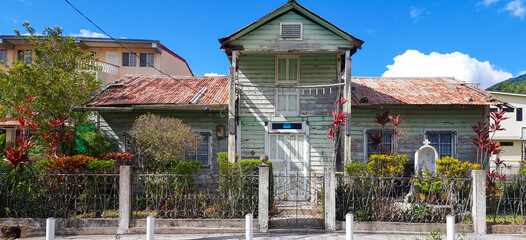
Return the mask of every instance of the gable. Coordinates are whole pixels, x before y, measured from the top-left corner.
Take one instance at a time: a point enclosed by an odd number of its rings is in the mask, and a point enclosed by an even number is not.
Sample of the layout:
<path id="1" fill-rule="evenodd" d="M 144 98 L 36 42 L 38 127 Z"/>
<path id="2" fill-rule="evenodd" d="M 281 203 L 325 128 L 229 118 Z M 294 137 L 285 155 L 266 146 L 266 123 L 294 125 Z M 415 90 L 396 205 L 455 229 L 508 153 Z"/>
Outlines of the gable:
<path id="1" fill-rule="evenodd" d="M 349 41 L 294 11 L 290 11 L 272 20 L 244 35 L 231 42 L 232 46 L 241 46 L 246 51 L 260 51 L 273 50 L 277 51 L 300 50 L 338 50 L 342 48 L 352 48 L 353 44 Z M 298 23 L 302 25 L 302 33 L 301 40 L 281 40 L 280 27 L 281 23 Z"/>
<path id="2" fill-rule="evenodd" d="M 363 41 L 349 34 L 293 0 L 289 0 L 288 2 L 254 22 L 226 37 L 218 39 L 222 48 L 230 58 L 232 50 L 267 51 L 292 51 L 296 50 L 315 51 L 326 51 L 351 50 L 351 54 L 355 54 L 356 50 L 361 48 Z M 280 41 L 279 30 L 279 21 L 298 21 L 307 24 L 306 29 L 306 38 L 284 41 Z"/>

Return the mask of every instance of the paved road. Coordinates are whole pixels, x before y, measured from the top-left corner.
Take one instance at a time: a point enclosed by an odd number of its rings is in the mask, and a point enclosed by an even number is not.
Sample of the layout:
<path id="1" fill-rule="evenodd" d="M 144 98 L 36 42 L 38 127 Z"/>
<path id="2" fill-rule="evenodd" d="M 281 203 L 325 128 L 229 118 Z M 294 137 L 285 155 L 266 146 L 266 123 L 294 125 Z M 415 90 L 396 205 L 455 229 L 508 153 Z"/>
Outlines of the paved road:
<path id="1" fill-rule="evenodd" d="M 272 239 L 297 239 L 316 240 L 345 239 L 344 233 L 320 234 L 306 234 L 292 233 L 290 234 L 255 234 L 253 238 L 257 240 Z M 159 240 L 186 239 L 226 240 L 243 239 L 246 237 L 242 234 L 198 234 L 186 235 L 164 234 L 157 234 L 154 239 Z M 118 236 L 102 235 L 83 235 L 81 236 L 59 236 L 54 239 L 59 240 L 70 240 L 74 239 L 85 240 L 144 240 L 146 239 L 145 235 L 122 235 Z M 355 240 L 403 240 L 426 239 L 426 237 L 422 235 L 396 235 L 374 234 L 355 234 Z M 526 235 L 491 235 L 477 236 L 468 234 L 466 235 L 458 235 L 456 239 L 473 240 L 526 240 Z M 30 240 L 45 239 L 44 237 L 33 238 L 23 238 Z M 444 235 L 442 239 L 446 239 Z"/>

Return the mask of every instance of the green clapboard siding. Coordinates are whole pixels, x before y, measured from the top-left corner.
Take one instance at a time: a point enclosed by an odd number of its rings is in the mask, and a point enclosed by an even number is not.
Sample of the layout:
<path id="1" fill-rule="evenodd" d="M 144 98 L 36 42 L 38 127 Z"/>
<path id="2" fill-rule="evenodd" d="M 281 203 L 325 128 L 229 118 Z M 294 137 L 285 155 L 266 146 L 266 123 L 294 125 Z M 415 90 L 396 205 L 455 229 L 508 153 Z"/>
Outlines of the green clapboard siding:
<path id="1" fill-rule="evenodd" d="M 211 158 L 212 168 L 204 168 L 202 172 L 217 172 L 217 152 L 227 152 L 227 138 L 223 139 L 217 139 L 216 130 L 217 125 L 223 125 L 227 126 L 227 113 L 196 111 L 177 111 L 155 110 L 143 111 L 143 110 L 131 112 L 117 112 L 113 113 L 107 112 L 101 112 L 101 130 L 103 130 L 115 138 L 119 140 L 121 149 L 124 150 L 123 140 L 123 133 L 130 131 L 136 118 L 142 114 L 151 113 L 160 115 L 166 117 L 172 117 L 181 119 L 185 123 L 192 127 L 196 131 L 204 130 L 205 131 L 211 131 L 212 159 Z"/>
<path id="2" fill-rule="evenodd" d="M 468 161 L 475 162 L 477 151 L 474 145 L 469 141 L 476 136 L 471 127 L 478 122 L 483 120 L 484 113 L 483 106 L 442 106 L 436 105 L 434 106 L 384 106 L 384 109 L 390 109 L 390 113 L 395 116 L 400 114 L 400 118 L 406 121 L 400 127 L 401 130 L 408 131 L 408 133 L 401 137 L 398 153 L 405 154 L 413 161 L 415 152 L 423 145 L 425 130 L 457 130 L 456 155 L 455 157 L 463 161 Z M 353 107 L 352 112 L 352 128 L 351 132 L 352 144 L 352 149 L 351 158 L 356 161 L 365 162 L 364 155 L 364 133 L 366 129 L 381 129 L 380 125 L 374 122 L 376 113 L 381 113 L 384 111 L 378 107 L 371 107 Z M 387 123 L 386 128 L 392 129 L 392 123 Z"/>
<path id="3" fill-rule="evenodd" d="M 262 51 L 267 50 L 286 51 L 291 49 L 298 50 L 304 50 L 308 51 L 315 50 L 322 50 L 337 51 L 341 47 L 352 48 L 352 43 L 348 41 L 319 25 L 301 16 L 294 12 L 289 12 L 273 20 L 232 42 L 232 45 L 239 45 L 243 46 L 245 51 Z M 303 23 L 303 40 L 279 40 L 280 36 L 280 22 L 299 22 Z"/>
<path id="4" fill-rule="evenodd" d="M 268 154 L 270 153 L 265 151 L 265 137 L 266 131 L 265 126 L 268 121 L 304 121 L 308 122 L 309 128 L 309 136 L 308 141 L 310 145 L 310 161 L 311 171 L 322 171 L 324 166 L 331 160 L 332 152 L 332 144 L 331 140 L 327 138 L 330 121 L 330 117 L 299 117 L 277 118 L 241 117 L 240 119 L 242 123 L 241 128 L 241 158 L 257 158 L 262 154 Z M 254 151 L 254 155 L 252 155 L 252 151 Z"/>
<path id="5" fill-rule="evenodd" d="M 251 84 L 260 86 L 248 87 L 245 86 L 241 87 L 240 107 L 240 116 L 262 116 L 269 117 L 274 116 L 275 112 L 274 106 L 275 100 L 275 88 L 267 86 L 275 84 L 275 54 L 245 54 L 240 56 L 239 60 L 238 81 L 242 84 Z M 331 84 L 337 82 L 337 58 L 336 53 L 298 53 L 300 60 L 300 85 L 310 85 Z M 301 116 L 325 116 L 334 108 L 333 104 L 337 97 L 338 87 L 325 88 L 311 89 L 300 90 L 300 110 Z"/>

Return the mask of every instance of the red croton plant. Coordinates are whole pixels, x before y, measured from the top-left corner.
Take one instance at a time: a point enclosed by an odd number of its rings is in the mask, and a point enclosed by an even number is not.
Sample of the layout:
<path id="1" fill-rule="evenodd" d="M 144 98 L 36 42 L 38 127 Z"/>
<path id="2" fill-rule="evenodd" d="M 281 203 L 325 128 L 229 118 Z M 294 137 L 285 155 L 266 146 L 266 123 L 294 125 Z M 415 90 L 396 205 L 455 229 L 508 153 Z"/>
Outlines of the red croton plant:
<path id="1" fill-rule="evenodd" d="M 507 176 L 499 171 L 503 167 L 507 167 L 507 165 L 501 160 L 499 155 L 503 148 L 493 138 L 496 132 L 506 130 L 501 126 L 501 122 L 510 118 L 508 117 L 504 117 L 505 110 L 503 108 L 498 111 L 490 113 L 490 118 L 494 121 L 491 123 L 483 122 L 479 122 L 471 127 L 478 136 L 470 141 L 478 148 L 477 153 L 477 161 L 484 169 L 488 169 L 486 187 L 490 194 L 496 192 L 496 183 L 505 181 Z M 496 167 L 493 171 L 489 169 L 489 162 L 493 157 Z"/>
<path id="2" fill-rule="evenodd" d="M 43 148 L 48 152 L 50 157 L 56 159 L 60 157 L 58 153 L 58 148 L 61 142 L 71 139 L 71 134 L 68 134 L 63 130 L 67 121 L 67 117 L 59 116 L 54 117 L 48 121 L 47 126 L 44 131 L 42 126 L 35 125 L 34 117 L 40 113 L 32 110 L 31 105 L 38 97 L 24 97 L 27 102 L 25 106 L 16 106 L 16 110 L 18 111 L 20 116 L 17 120 L 19 124 L 18 129 L 20 134 L 16 138 L 16 146 L 9 149 L 4 149 L 6 156 L 4 160 L 12 166 L 16 173 L 22 172 L 24 164 L 22 163 L 30 162 L 28 151 L 35 144 L 34 134 L 40 131 L 40 135 L 46 142 L 46 147 Z"/>
<path id="3" fill-rule="evenodd" d="M 39 114 L 39 112 L 32 111 L 30 107 L 31 103 L 37 98 L 33 97 L 26 97 L 28 104 L 24 106 L 18 106 L 16 107 L 22 117 L 19 117 L 18 120 L 19 126 L 16 128 L 20 131 L 20 135 L 16 137 L 17 146 L 4 150 L 6 156 L 4 160 L 10 164 L 16 171 L 21 172 L 23 169 L 23 163 L 30 161 L 28 154 L 28 150 L 33 144 L 33 136 L 28 132 L 35 131 L 41 127 L 35 125 L 33 119 L 34 116 Z M 20 167 L 17 169 L 18 165 Z"/>

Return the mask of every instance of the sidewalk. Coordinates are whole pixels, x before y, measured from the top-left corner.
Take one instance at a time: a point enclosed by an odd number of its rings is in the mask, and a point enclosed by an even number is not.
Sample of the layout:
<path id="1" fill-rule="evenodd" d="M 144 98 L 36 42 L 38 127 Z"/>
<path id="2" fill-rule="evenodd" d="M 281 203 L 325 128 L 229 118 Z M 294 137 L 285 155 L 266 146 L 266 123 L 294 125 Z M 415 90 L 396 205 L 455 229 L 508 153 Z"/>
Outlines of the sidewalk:
<path id="1" fill-rule="evenodd" d="M 345 233 L 306 234 L 296 233 L 285 234 L 282 233 L 278 234 L 255 234 L 254 239 L 262 240 L 267 239 L 298 239 L 317 240 L 321 239 L 325 240 L 334 239 L 345 239 Z M 156 240 L 189 239 L 223 240 L 245 239 L 244 234 L 228 234 L 196 234 L 188 235 L 166 234 L 160 234 L 154 236 Z M 70 240 L 74 239 L 91 240 L 146 240 L 145 235 L 79 235 L 77 236 L 57 236 L 55 240 Z M 402 240 L 427 239 L 422 235 L 397 235 L 375 234 L 355 234 L 354 240 Z M 458 234 L 456 239 L 473 240 L 526 240 L 526 235 L 491 235 L 477 236 L 470 234 L 466 234 L 464 235 Z M 23 238 L 30 240 L 45 239 L 45 237 L 35 237 L 33 238 Z M 443 234 L 442 239 L 447 238 Z"/>

